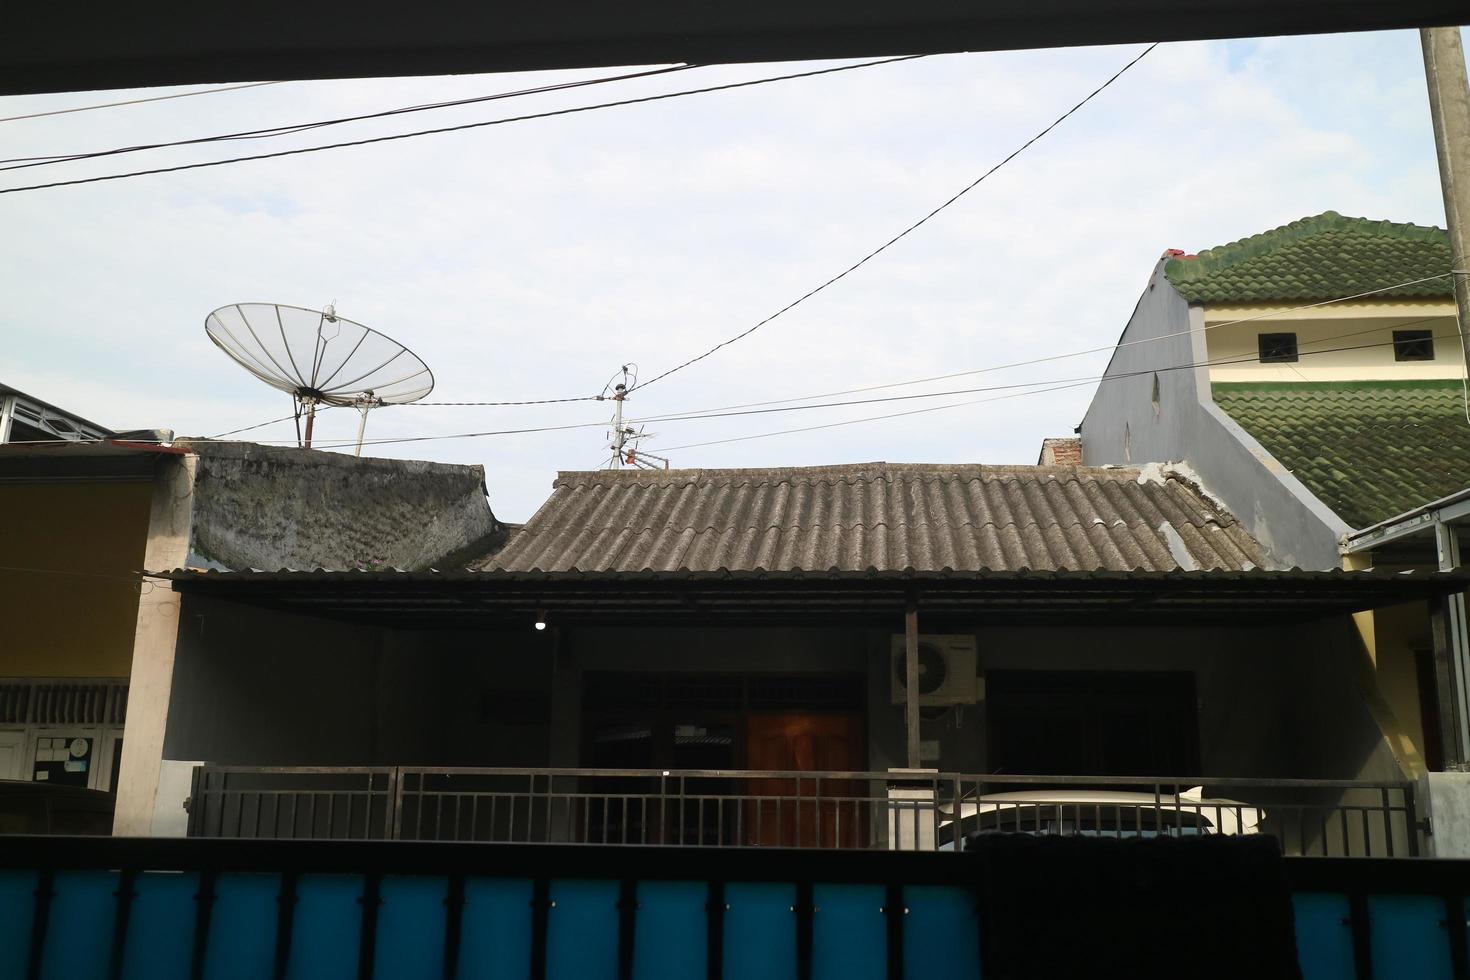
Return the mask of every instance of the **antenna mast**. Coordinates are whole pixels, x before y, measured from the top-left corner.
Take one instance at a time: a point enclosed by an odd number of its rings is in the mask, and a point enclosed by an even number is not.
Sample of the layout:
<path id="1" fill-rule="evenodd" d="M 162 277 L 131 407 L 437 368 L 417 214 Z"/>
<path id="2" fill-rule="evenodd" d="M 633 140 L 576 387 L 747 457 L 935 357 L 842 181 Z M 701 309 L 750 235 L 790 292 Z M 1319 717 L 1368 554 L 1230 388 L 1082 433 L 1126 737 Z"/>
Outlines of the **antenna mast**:
<path id="1" fill-rule="evenodd" d="M 613 452 L 609 464 L 612 469 L 621 469 L 625 466 L 643 469 L 668 469 L 671 463 L 668 458 L 643 451 L 638 446 L 639 441 L 654 435 L 624 424 L 623 415 L 624 404 L 627 396 L 636 383 L 636 364 L 625 364 L 620 369 L 621 381 L 611 387 L 612 393 L 609 397 L 614 401 L 614 411 L 608 446 Z M 658 465 L 650 460 L 658 460 L 663 466 Z"/>
<path id="2" fill-rule="evenodd" d="M 609 447 L 613 450 L 610 468 L 621 469 L 624 462 L 624 450 L 631 431 L 623 426 L 623 409 L 628 387 L 628 365 L 622 368 L 623 381 L 614 386 L 613 392 L 614 408 L 613 425 Z"/>

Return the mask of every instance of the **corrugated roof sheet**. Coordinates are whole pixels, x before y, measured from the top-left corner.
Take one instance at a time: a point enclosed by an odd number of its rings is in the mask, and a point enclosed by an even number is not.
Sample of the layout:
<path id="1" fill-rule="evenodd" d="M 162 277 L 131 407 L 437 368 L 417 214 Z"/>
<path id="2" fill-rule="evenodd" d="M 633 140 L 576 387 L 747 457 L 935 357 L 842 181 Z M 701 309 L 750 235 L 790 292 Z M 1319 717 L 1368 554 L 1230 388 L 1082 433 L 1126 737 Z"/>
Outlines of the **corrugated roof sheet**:
<path id="1" fill-rule="evenodd" d="M 1104 570 L 1245 569 L 1265 564 L 1260 547 L 1238 523 L 1184 479 L 1130 468 L 893 464 L 879 462 L 844 466 L 768 469 L 567 472 L 559 475 L 552 496 L 508 546 L 481 567 L 517 571 L 758 570 Z"/>
<path id="2" fill-rule="evenodd" d="M 1458 379 L 1393 382 L 1214 384 L 1213 399 L 1350 527 L 1362 528 L 1470 486 L 1470 425 L 1465 416 L 1463 385 Z"/>
<path id="3" fill-rule="evenodd" d="M 1450 298 L 1452 260 L 1446 232 L 1438 228 L 1343 216 L 1330 210 L 1242 240 L 1167 262 L 1164 271 L 1171 284 L 1191 303 L 1324 300 L 1376 290 L 1378 297 Z M 1405 286 L 1397 285 L 1436 276 L 1444 277 Z"/>

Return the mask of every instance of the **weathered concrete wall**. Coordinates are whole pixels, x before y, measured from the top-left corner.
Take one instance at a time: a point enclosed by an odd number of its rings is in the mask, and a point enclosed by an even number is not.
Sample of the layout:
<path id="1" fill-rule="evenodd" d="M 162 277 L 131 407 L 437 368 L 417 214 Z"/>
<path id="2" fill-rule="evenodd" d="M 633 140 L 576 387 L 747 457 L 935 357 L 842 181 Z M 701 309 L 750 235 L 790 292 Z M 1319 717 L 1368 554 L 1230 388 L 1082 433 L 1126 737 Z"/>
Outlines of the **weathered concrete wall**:
<path id="1" fill-rule="evenodd" d="M 1427 840 L 1430 857 L 1470 859 L 1470 773 L 1456 772 L 1434 772 L 1422 774 L 1418 781 L 1420 815 L 1429 819 L 1432 831 Z"/>
<path id="2" fill-rule="evenodd" d="M 246 444 L 197 443 L 188 447 L 200 455 L 191 546 L 191 563 L 234 569 L 327 568 L 341 570 L 387 566 L 413 570 L 434 567 L 452 567 L 465 553 L 487 548 L 499 530 L 486 498 L 483 467 L 414 461 L 359 458 L 334 453 Z"/>
<path id="3" fill-rule="evenodd" d="M 1349 529 L 1241 427 L 1214 405 L 1210 392 L 1203 310 L 1190 307 L 1164 277 L 1162 261 L 1155 269 L 1120 340 L 1110 364 L 1081 425 L 1084 457 L 1089 465 L 1184 461 L 1201 479 L 1205 488 L 1241 520 L 1280 567 L 1339 568 L 1338 538 Z"/>

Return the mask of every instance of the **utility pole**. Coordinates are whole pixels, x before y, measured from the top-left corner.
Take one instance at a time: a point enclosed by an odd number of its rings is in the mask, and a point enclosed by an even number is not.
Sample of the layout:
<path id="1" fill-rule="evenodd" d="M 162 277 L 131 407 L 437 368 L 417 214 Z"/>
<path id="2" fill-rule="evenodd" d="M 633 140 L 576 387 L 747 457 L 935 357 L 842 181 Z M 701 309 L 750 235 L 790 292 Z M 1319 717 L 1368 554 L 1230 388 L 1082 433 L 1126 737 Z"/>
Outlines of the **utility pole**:
<path id="1" fill-rule="evenodd" d="M 1470 374 L 1470 345 L 1465 334 L 1470 327 L 1470 277 L 1464 274 L 1470 267 L 1470 85 L 1467 81 L 1466 63 L 1459 26 L 1421 28 L 1421 38 L 1433 127 L 1452 258 L 1453 286 L 1458 315 L 1458 328 L 1466 371 Z"/>
<path id="2" fill-rule="evenodd" d="M 602 397 L 614 400 L 614 412 L 608 447 L 613 451 L 609 466 L 614 470 L 629 467 L 640 469 L 660 469 L 655 460 L 662 463 L 662 469 L 668 470 L 671 462 L 668 458 L 642 450 L 639 445 L 643 439 L 654 438 L 640 427 L 636 429 L 624 424 L 623 410 L 626 398 L 636 386 L 636 365 L 623 365 L 620 370 L 622 381 L 612 387 L 611 396 L 605 386 Z"/>
<path id="3" fill-rule="evenodd" d="M 1451 252 L 1451 273 L 1457 313 L 1457 327 L 1466 373 L 1470 378 L 1470 264 L 1470 86 L 1459 26 L 1421 28 L 1421 39 L 1431 113 Z M 1431 605 L 1431 615 L 1441 702 L 1451 710 L 1441 720 L 1446 768 L 1464 770 L 1470 762 L 1470 650 L 1465 594 L 1455 594 Z M 1449 571 L 1460 566 L 1459 546 L 1453 527 L 1437 527 L 1440 570 Z"/>

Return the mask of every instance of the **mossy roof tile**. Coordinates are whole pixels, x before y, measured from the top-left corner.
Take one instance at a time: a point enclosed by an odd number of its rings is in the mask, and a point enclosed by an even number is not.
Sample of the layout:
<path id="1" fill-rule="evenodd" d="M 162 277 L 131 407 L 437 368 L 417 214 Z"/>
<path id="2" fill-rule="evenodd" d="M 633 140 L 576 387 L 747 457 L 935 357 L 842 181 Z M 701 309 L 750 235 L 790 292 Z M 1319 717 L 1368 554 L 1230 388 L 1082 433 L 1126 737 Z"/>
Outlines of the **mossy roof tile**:
<path id="1" fill-rule="evenodd" d="M 1467 419 L 1460 380 L 1434 381 L 1254 384 L 1222 383 L 1213 385 L 1213 399 L 1334 512 L 1353 528 L 1362 528 L 1470 486 L 1470 423 Z"/>
<path id="2" fill-rule="evenodd" d="M 1347 217 L 1330 211 L 1191 256 L 1176 257 L 1166 262 L 1165 273 L 1171 284 L 1191 303 L 1239 303 L 1273 301 L 1312 301 L 1337 298 L 1373 291 L 1376 297 L 1443 298 L 1451 297 L 1451 255 L 1446 232 L 1439 228 Z"/>

